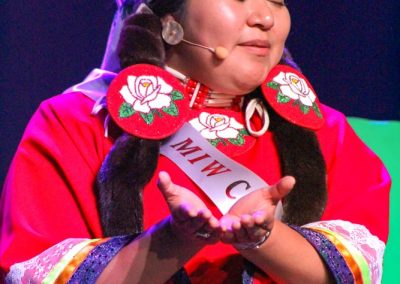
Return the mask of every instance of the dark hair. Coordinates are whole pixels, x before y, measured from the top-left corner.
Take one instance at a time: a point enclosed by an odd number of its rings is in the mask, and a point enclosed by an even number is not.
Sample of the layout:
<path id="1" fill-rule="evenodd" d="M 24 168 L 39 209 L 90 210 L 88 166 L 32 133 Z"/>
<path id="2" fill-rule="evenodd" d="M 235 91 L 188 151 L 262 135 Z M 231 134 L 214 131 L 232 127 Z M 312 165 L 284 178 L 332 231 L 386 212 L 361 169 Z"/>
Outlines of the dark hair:
<path id="1" fill-rule="evenodd" d="M 130 14 L 134 11 L 136 11 L 140 4 L 145 4 L 152 10 L 154 14 L 161 18 L 162 17 L 168 14 L 176 14 L 183 11 L 186 0 L 116 0 L 117 6 L 123 9 Z"/>
<path id="2" fill-rule="evenodd" d="M 142 190 L 154 174 L 158 160 L 159 150 L 159 141 L 142 139 L 125 133 L 118 138 L 99 171 L 97 182 L 97 197 L 102 226 L 105 236 L 133 233 L 139 233 L 143 227 L 143 217 Z M 278 149 L 283 175 L 293 175 L 297 180 L 295 188 L 286 199 L 285 206 L 284 220 L 291 223 L 300 225 L 320 219 L 325 207 L 326 197 L 325 165 L 315 133 L 288 122 L 277 115 L 264 99 L 258 87 L 249 97 L 261 97 L 271 117 L 270 130 L 273 132 Z M 147 4 L 155 14 L 132 14 L 126 19 L 121 34 L 118 49 L 121 67 L 125 68 L 133 64 L 146 63 L 164 67 L 167 47 L 161 37 L 162 24 L 159 18 L 169 14 L 183 14 L 185 0 L 147 0 Z M 299 69 L 285 47 L 280 63 Z M 136 1 L 127 1 L 137 6 L 140 2 Z M 292 147 L 294 143 L 302 148 Z"/>
<path id="3" fill-rule="evenodd" d="M 143 215 L 142 192 L 144 187 L 154 174 L 158 160 L 160 141 L 143 139 L 124 133 L 117 138 L 112 148 L 103 162 L 97 177 L 95 192 L 104 236 L 112 236 L 125 234 L 140 233 L 143 229 Z M 162 28 L 160 18 L 168 14 L 179 14 L 183 9 L 184 0 L 157 0 L 155 1 L 147 1 L 154 14 L 132 14 L 126 18 L 120 37 L 118 45 L 118 55 L 120 59 L 120 65 L 122 69 L 135 64 L 145 63 L 163 67 L 165 62 L 166 47 L 161 37 Z M 126 12 L 135 11 L 141 1 L 124 1 L 122 8 Z"/>
<path id="4" fill-rule="evenodd" d="M 162 17 L 168 14 L 175 14 L 183 13 L 186 1 L 184 0 L 150 0 L 148 5 L 154 13 L 156 15 L 161 18 Z"/>

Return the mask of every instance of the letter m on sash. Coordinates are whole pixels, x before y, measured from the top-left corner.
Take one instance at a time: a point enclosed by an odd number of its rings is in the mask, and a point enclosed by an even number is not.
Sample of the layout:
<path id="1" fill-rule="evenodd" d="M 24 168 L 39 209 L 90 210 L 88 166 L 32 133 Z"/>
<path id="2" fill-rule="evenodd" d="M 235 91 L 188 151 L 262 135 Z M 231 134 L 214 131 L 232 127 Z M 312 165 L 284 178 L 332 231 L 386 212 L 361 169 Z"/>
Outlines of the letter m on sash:
<path id="1" fill-rule="evenodd" d="M 179 151 L 182 156 L 186 156 L 188 155 L 202 150 L 201 148 L 197 146 L 193 146 L 189 147 L 193 142 L 192 139 L 188 138 L 187 139 L 183 141 L 176 144 L 169 146 Z"/>

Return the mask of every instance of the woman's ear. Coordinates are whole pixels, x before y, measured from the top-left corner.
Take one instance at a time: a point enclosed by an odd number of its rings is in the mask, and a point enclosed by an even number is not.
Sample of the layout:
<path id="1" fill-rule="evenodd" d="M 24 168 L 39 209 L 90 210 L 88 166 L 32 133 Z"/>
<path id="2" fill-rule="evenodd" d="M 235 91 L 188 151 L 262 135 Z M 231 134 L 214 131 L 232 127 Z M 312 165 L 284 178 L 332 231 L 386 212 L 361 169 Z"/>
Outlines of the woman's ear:
<path id="1" fill-rule="evenodd" d="M 170 14 L 169 14 L 165 15 L 165 16 L 161 18 L 161 22 L 163 26 L 164 25 L 168 22 L 172 21 L 176 21 L 175 17 Z"/>
<path id="2" fill-rule="evenodd" d="M 166 43 L 173 46 L 178 44 L 182 41 L 184 36 L 184 32 L 183 28 L 179 22 L 174 19 L 176 18 L 169 14 L 168 15 L 164 17 L 161 19 L 162 29 L 162 37 L 165 43 Z"/>

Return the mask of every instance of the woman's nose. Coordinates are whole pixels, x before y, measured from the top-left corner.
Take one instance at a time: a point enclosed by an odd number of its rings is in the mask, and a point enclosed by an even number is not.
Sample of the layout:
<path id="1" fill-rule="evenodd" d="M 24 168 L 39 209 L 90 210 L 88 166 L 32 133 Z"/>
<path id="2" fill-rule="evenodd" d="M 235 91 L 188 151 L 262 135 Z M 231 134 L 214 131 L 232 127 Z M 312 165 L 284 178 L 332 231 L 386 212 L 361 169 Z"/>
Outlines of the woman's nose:
<path id="1" fill-rule="evenodd" d="M 271 28 L 274 24 L 274 17 L 273 12 L 271 8 L 266 2 L 267 1 L 262 1 L 264 2 L 253 6 L 249 16 L 248 19 L 248 25 L 252 27 L 257 27 L 263 30 L 267 30 Z"/>

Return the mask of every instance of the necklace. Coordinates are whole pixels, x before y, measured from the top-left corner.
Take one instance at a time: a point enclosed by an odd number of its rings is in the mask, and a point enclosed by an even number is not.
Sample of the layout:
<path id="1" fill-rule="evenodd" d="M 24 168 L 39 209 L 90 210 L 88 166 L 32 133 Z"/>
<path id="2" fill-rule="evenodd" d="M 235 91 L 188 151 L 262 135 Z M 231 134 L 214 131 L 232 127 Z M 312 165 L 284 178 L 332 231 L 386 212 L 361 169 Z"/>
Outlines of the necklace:
<path id="1" fill-rule="evenodd" d="M 208 107 L 221 108 L 228 108 L 237 111 L 241 109 L 243 98 L 243 96 L 239 95 L 230 95 L 213 91 L 208 87 L 200 82 L 188 77 L 176 70 L 170 67 L 166 66 L 165 70 L 180 80 L 184 86 L 186 91 L 190 98 L 190 102 L 189 107 L 195 109 L 200 109 Z"/>

